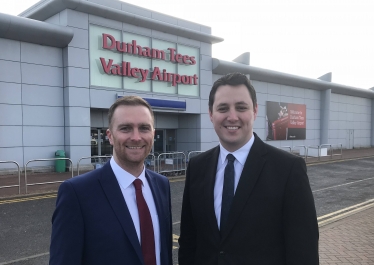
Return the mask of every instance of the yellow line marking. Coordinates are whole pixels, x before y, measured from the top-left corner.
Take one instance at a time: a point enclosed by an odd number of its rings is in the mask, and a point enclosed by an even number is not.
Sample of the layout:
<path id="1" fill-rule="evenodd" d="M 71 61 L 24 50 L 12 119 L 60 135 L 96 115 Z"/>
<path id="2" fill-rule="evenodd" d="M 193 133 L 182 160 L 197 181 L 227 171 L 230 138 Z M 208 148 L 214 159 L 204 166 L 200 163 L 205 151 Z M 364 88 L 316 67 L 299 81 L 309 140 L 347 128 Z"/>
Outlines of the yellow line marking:
<path id="1" fill-rule="evenodd" d="M 21 198 L 6 200 L 0 201 L 0 205 L 3 204 L 7 204 L 21 202 L 37 200 L 44 199 L 53 198 L 57 197 L 57 194 L 51 194 L 49 195 L 45 195 L 30 197 Z"/>
<path id="2" fill-rule="evenodd" d="M 365 202 L 348 207 L 337 211 L 317 218 L 318 222 L 318 226 L 320 227 L 333 222 L 349 216 L 374 206 L 374 199 L 372 199 Z"/>
<path id="3" fill-rule="evenodd" d="M 307 166 L 312 166 L 324 164 L 328 164 L 332 163 L 343 162 L 355 160 L 365 159 L 370 158 L 374 158 L 374 156 L 364 156 L 366 157 L 361 157 L 346 159 L 341 159 L 326 161 L 307 162 L 306 161 Z"/>

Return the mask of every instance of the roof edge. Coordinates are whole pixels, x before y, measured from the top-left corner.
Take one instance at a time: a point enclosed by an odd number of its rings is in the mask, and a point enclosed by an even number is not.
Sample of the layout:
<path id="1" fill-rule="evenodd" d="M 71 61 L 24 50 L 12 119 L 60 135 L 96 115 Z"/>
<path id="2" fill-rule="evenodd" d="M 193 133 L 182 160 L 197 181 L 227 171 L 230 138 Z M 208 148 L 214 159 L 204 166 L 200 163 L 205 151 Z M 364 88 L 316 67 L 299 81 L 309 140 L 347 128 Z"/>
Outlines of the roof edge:
<path id="1" fill-rule="evenodd" d="M 120 10 L 83 0 L 50 0 L 41 2 L 31 7 L 20 14 L 21 16 L 37 20 L 43 21 L 59 12 L 63 11 L 65 9 L 70 9 L 85 13 L 119 21 L 121 22 L 130 24 L 168 33 L 195 40 L 213 44 L 221 42 L 225 39 L 198 31 L 159 21 L 144 17 Z"/>
<path id="2" fill-rule="evenodd" d="M 219 74 L 223 75 L 232 72 L 240 72 L 244 74 L 249 74 L 251 80 L 261 81 L 304 88 L 321 91 L 331 89 L 332 93 L 354 96 L 369 98 L 374 99 L 374 91 L 365 89 L 342 85 L 340 84 L 324 81 L 317 79 L 308 78 L 290 74 L 280 72 L 247 65 L 222 60 L 213 58 L 212 63 L 213 70 L 211 71 L 215 74 Z"/>
<path id="3" fill-rule="evenodd" d="M 61 48 L 65 47 L 69 44 L 73 37 L 74 33 L 72 29 L 60 26 L 38 21 L 21 17 L 0 13 L 0 38 L 10 39 L 20 41 Z"/>

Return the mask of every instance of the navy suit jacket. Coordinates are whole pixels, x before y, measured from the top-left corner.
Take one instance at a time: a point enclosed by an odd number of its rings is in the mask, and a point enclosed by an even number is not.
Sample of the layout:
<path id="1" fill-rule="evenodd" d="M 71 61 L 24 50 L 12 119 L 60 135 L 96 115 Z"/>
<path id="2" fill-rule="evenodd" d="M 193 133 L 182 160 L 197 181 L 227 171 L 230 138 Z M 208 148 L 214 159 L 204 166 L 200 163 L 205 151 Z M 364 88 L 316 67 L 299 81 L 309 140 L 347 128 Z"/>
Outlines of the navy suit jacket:
<path id="1" fill-rule="evenodd" d="M 214 209 L 214 186 L 217 166 L 220 150 L 218 146 L 191 159 L 188 166 L 182 208 L 179 244 L 179 265 L 287 265 L 319 265 L 318 248 L 318 227 L 314 201 L 306 171 L 305 161 L 301 158 L 266 144 L 255 135 L 255 139 L 244 166 L 233 200 L 225 230 L 219 231 Z"/>
<path id="2" fill-rule="evenodd" d="M 52 218 L 52 232 L 50 250 L 50 265 L 102 265 L 106 264 L 115 265 L 144 265 L 141 248 L 133 222 L 119 185 L 109 162 L 101 168 L 68 180 L 61 184 L 58 193 L 55 211 Z M 170 188 L 168 178 L 146 169 L 146 176 L 152 192 L 158 214 L 160 229 L 161 251 L 160 255 L 161 265 L 172 265 L 172 234 Z"/>

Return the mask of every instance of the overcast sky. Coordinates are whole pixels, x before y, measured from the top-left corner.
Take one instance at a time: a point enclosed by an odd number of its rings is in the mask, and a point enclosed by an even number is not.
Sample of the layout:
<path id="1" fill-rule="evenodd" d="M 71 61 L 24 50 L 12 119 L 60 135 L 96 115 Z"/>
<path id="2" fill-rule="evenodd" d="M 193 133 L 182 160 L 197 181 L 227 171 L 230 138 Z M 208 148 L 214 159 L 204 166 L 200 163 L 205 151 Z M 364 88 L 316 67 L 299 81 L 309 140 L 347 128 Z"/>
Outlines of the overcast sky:
<path id="1" fill-rule="evenodd" d="M 250 52 L 250 65 L 273 70 L 311 78 L 317 78 L 332 71 L 332 82 L 366 89 L 374 87 L 374 0 L 243 0 L 136 0 L 130 0 L 126 2 L 180 18 L 210 26 L 213 35 L 224 38 L 224 42 L 213 45 L 213 57 L 230 61 L 245 52 Z M 0 12 L 17 15 L 38 1 L 34 0 L 0 0 Z"/>

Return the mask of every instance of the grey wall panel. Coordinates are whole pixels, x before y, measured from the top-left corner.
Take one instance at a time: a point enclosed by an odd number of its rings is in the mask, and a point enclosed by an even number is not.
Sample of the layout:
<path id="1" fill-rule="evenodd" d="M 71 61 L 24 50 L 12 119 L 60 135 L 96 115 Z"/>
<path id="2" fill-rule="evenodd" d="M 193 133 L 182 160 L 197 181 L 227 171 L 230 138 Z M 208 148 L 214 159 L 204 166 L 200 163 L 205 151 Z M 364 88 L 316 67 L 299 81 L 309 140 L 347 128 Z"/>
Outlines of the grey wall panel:
<path id="1" fill-rule="evenodd" d="M 1 68 L 0 83 L 1 81 L 6 82 L 17 83 L 21 83 L 21 78 L 20 67 L 21 67 L 19 62 L 15 62 L 3 60 L 0 60 L 0 70 Z"/>
<path id="2" fill-rule="evenodd" d="M 22 146 L 22 126 L 0 126 L 0 148 L 3 147 L 18 147 Z"/>
<path id="3" fill-rule="evenodd" d="M 56 145 L 57 146 L 36 147 L 24 147 L 24 157 L 25 165 L 28 161 L 32 160 L 37 159 L 44 159 L 55 158 L 55 152 L 58 150 L 64 150 L 64 146 L 60 146 Z M 32 167 L 49 166 L 53 166 L 55 165 L 55 161 L 37 161 L 35 162 L 31 162 L 28 164 L 28 168 Z M 69 165 L 68 161 L 66 164 Z M 30 177 L 27 179 L 30 180 Z"/>
<path id="4" fill-rule="evenodd" d="M 200 121 L 201 119 L 201 128 L 208 129 L 212 129 L 213 127 L 213 125 L 210 119 L 210 115 L 208 114 L 201 114 Z"/>
<path id="5" fill-rule="evenodd" d="M 152 35 L 152 31 L 153 30 L 142 27 L 141 27 L 134 25 L 126 23 L 123 23 L 122 30 L 126 32 L 131 32 L 140 35 L 151 37 Z"/>
<path id="6" fill-rule="evenodd" d="M 44 21 L 45 22 L 56 25 L 60 25 L 60 13 L 58 13 L 54 15 Z"/>
<path id="7" fill-rule="evenodd" d="M 73 47 L 85 49 L 89 49 L 89 39 L 88 41 L 89 35 L 88 30 L 84 29 L 74 28 L 70 28 L 73 30 L 74 34 L 74 36 L 72 40 L 69 44 L 68 46 L 71 47 Z"/>
<path id="8" fill-rule="evenodd" d="M 36 126 L 23 126 L 23 143 L 25 147 L 57 146 L 55 145 L 64 146 L 64 127 L 56 127 Z"/>
<path id="9" fill-rule="evenodd" d="M 268 94 L 277 95 L 281 95 L 281 86 L 280 84 L 268 83 Z"/>
<path id="10" fill-rule="evenodd" d="M 187 21 L 182 19 L 178 19 L 177 22 L 178 25 L 184 28 L 186 28 L 197 31 L 201 31 L 201 25 L 193 22 Z"/>
<path id="11" fill-rule="evenodd" d="M 212 54 L 212 45 L 204 42 L 201 42 L 200 45 L 200 53 L 204 55 L 210 56 L 211 58 Z"/>
<path id="12" fill-rule="evenodd" d="M 175 35 L 170 34 L 155 30 L 152 30 L 152 37 L 155 38 L 167 41 L 169 41 L 177 43 L 178 41 L 178 37 Z"/>
<path id="13" fill-rule="evenodd" d="M 294 98 L 290 98 L 290 102 L 288 103 L 301 104 L 305 104 L 305 102 L 304 98 L 298 98 L 292 97 Z"/>
<path id="14" fill-rule="evenodd" d="M 208 114 L 209 112 L 209 108 L 208 103 L 209 105 L 209 101 L 208 99 L 206 100 L 201 99 L 200 102 L 200 113 L 203 114 Z"/>
<path id="15" fill-rule="evenodd" d="M 296 87 L 293 87 L 292 96 L 295 98 L 303 98 L 304 100 L 305 96 L 305 89 Z"/>
<path id="16" fill-rule="evenodd" d="M 114 103 L 117 98 L 117 92 L 115 91 L 108 91 L 101 89 L 90 89 L 90 99 L 91 107 L 94 108 L 100 108 L 109 109 L 112 104 Z M 123 91 L 118 91 L 119 94 L 126 94 L 121 92 Z"/>
<path id="17" fill-rule="evenodd" d="M 20 105 L 16 105 L 0 104 L 0 125 L 22 125 L 22 106 Z"/>
<path id="18" fill-rule="evenodd" d="M 38 64 L 48 66 L 52 66 L 61 67 L 63 66 L 62 61 L 62 49 L 53 47 L 44 46 L 37 44 L 21 42 L 21 62 L 24 62 L 34 64 Z"/>
<path id="19" fill-rule="evenodd" d="M 204 33 L 211 34 L 212 32 L 211 27 L 202 25 L 200 27 L 200 31 Z"/>
<path id="20" fill-rule="evenodd" d="M 178 25 L 178 20 L 177 18 L 162 14 L 163 13 L 153 12 L 152 11 L 151 17 L 156 20 L 168 23 L 169 24 Z"/>
<path id="21" fill-rule="evenodd" d="M 88 30 L 88 14 L 69 9 L 66 9 L 67 21 L 67 26 Z"/>
<path id="22" fill-rule="evenodd" d="M 160 129 L 175 129 L 179 128 L 178 119 L 178 115 L 174 114 L 159 113 L 155 113 L 155 118 L 156 122 L 155 124 L 155 128 Z"/>
<path id="23" fill-rule="evenodd" d="M 200 69 L 211 71 L 212 69 L 212 58 L 209 56 L 202 55 L 201 58 L 200 65 Z"/>
<path id="24" fill-rule="evenodd" d="M 200 77 L 199 84 L 201 85 L 205 85 L 212 86 L 213 82 L 212 81 L 212 72 L 210 71 L 204 70 L 200 70 Z"/>
<path id="25" fill-rule="evenodd" d="M 264 105 L 258 105 L 257 113 L 257 117 L 265 117 L 266 115 L 266 106 Z"/>
<path id="26" fill-rule="evenodd" d="M 209 99 L 210 89 L 211 91 L 211 86 L 207 85 L 202 85 L 201 83 L 200 88 L 200 98 L 203 99 Z"/>
<path id="27" fill-rule="evenodd" d="M 144 17 L 151 18 L 152 14 L 151 10 L 150 10 L 133 5 L 123 2 L 122 3 L 122 10 L 126 12 L 133 13 L 131 14 L 139 15 Z"/>
<path id="28" fill-rule="evenodd" d="M 25 84 L 30 84 L 50 86 L 63 87 L 63 69 L 58 67 L 45 66 L 25 63 L 21 63 L 22 83 Z"/>
<path id="29" fill-rule="evenodd" d="M 70 47 L 66 50 L 67 49 L 63 50 L 67 52 L 67 59 L 68 59 L 66 67 L 67 66 L 71 67 L 84 68 L 89 68 L 89 55 L 88 50 L 79 48 Z"/>
<path id="30" fill-rule="evenodd" d="M 177 41 L 178 43 L 190 46 L 199 47 L 200 47 L 200 43 L 202 42 L 199 41 L 190 39 L 178 36 Z"/>
<path id="31" fill-rule="evenodd" d="M 122 6 L 122 5 L 120 1 L 116 1 L 100 0 L 87 0 L 90 2 L 105 6 L 119 10 L 121 10 Z"/>
<path id="32" fill-rule="evenodd" d="M 66 127 L 65 130 L 65 135 L 69 136 L 65 139 L 66 141 L 66 145 L 81 146 L 83 145 L 90 146 L 90 128 L 89 126 L 87 127 Z"/>
<path id="33" fill-rule="evenodd" d="M 115 29 L 122 30 L 122 22 L 117 21 L 101 17 L 94 15 L 89 15 L 89 23 L 102 26 L 111 28 Z"/>
<path id="34" fill-rule="evenodd" d="M 0 160 L 3 161 L 14 161 L 18 163 L 20 167 L 23 167 L 24 163 L 23 156 L 23 148 L 21 147 L 1 148 L 0 146 Z M 1 163 L 0 165 L 0 169 L 17 169 L 16 165 L 12 163 Z M 15 178 L 18 178 L 17 174 L 16 176 L 15 174 Z M 19 179 L 15 180 L 18 181 L 18 180 Z"/>
<path id="35" fill-rule="evenodd" d="M 178 117 L 179 128 L 190 128 L 188 129 L 196 128 L 200 128 L 199 120 L 200 116 L 201 115 L 187 114 L 179 114 Z M 205 116 L 205 114 L 202 115 Z"/>
<path id="36" fill-rule="evenodd" d="M 65 87 L 64 90 L 64 99 L 65 105 L 73 107 L 90 107 L 90 95 L 89 90 L 88 88 L 70 87 Z"/>
<path id="37" fill-rule="evenodd" d="M 293 94 L 293 87 L 284 85 L 281 85 L 281 95 L 288 96 L 290 96 L 290 98 Z"/>
<path id="38" fill-rule="evenodd" d="M 79 107 L 65 107 L 65 126 L 70 126 L 68 127 L 75 126 L 90 126 L 90 110 L 89 108 Z"/>
<path id="39" fill-rule="evenodd" d="M 67 74 L 65 81 L 65 86 L 75 87 L 79 87 L 88 88 L 89 86 L 89 69 L 78 68 L 72 67 L 67 67 L 64 69 L 66 69 L 65 73 Z"/>
<path id="40" fill-rule="evenodd" d="M 200 102 L 200 100 L 196 98 L 186 98 L 186 112 L 191 113 L 200 113 L 201 110 L 199 106 Z"/>
<path id="41" fill-rule="evenodd" d="M 66 148 L 67 155 L 68 155 L 73 162 L 74 163 L 74 167 L 76 168 L 78 161 L 83 157 L 87 157 L 91 156 L 91 149 L 90 145 L 86 146 L 71 146 Z M 87 163 L 87 160 L 82 160 L 82 164 Z"/>
<path id="42" fill-rule="evenodd" d="M 197 142 L 197 129 L 178 129 L 177 132 L 177 136 L 178 142 L 190 143 L 194 143 Z"/>
<path id="43" fill-rule="evenodd" d="M 179 142 L 178 140 L 177 146 L 177 150 L 180 151 L 199 151 L 199 148 L 196 147 L 198 146 L 197 142 L 191 143 Z"/>
<path id="44" fill-rule="evenodd" d="M 61 87 L 51 87 L 45 86 L 29 85 L 23 84 L 22 87 L 22 98 L 23 104 L 29 105 L 33 105 L 56 106 L 64 106 L 63 95 L 63 88 Z"/>
<path id="45" fill-rule="evenodd" d="M 19 61 L 20 61 L 20 42 L 18 41 L 1 38 L 0 39 L 0 48 L 1 46 L 0 53 L 0 60 Z"/>
<path id="46" fill-rule="evenodd" d="M 0 105 L 1 103 L 8 104 L 21 104 L 21 84 L 11 83 L 0 82 Z"/>
<path id="47" fill-rule="evenodd" d="M 31 106 L 25 105 L 22 112 L 23 114 L 23 124 L 25 125 L 36 126 L 64 126 L 64 116 L 63 107 L 59 107 L 37 106 Z"/>
<path id="48" fill-rule="evenodd" d="M 251 83 L 254 88 L 255 88 L 256 94 L 260 93 L 267 94 L 268 92 L 268 83 L 258 81 L 254 80 L 250 80 Z"/>

